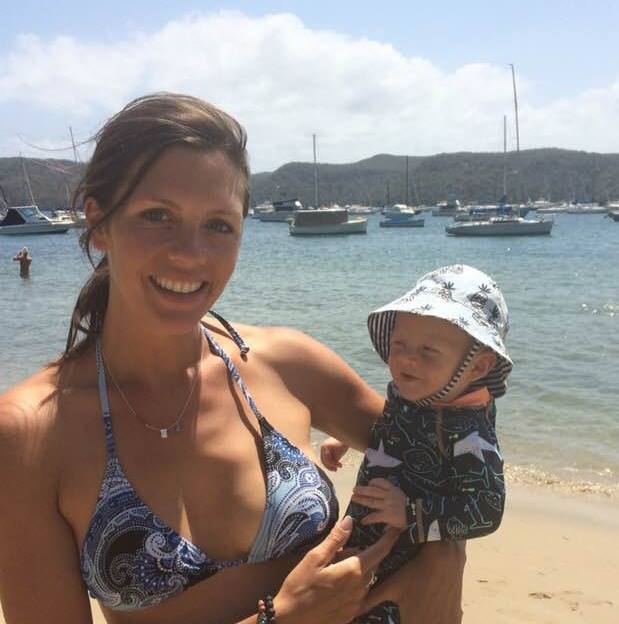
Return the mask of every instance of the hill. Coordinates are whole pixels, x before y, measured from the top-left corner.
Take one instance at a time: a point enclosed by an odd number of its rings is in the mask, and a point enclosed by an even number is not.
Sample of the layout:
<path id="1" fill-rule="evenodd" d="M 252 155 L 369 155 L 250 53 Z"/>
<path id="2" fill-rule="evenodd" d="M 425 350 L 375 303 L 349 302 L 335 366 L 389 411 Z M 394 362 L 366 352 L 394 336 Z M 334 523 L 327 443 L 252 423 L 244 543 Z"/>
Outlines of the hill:
<path id="1" fill-rule="evenodd" d="M 508 198 L 513 202 L 542 196 L 552 200 L 605 201 L 619 198 L 619 154 L 603 154 L 548 148 L 507 154 L 506 181 Z M 409 195 L 411 203 L 433 204 L 449 197 L 455 197 L 464 202 L 494 202 L 501 196 L 503 187 L 503 154 L 459 152 L 408 158 L 409 174 Z M 355 163 L 345 164 L 320 163 L 318 167 L 319 187 L 319 203 L 357 203 L 373 205 L 406 201 L 406 156 L 379 154 Z M 23 158 L 35 200 L 42 209 L 50 209 L 68 206 L 67 198 L 75 187 L 85 168 L 85 164 L 64 160 Z M 314 169 L 312 163 L 290 162 L 271 172 L 262 172 L 251 175 L 252 205 L 270 200 L 297 197 L 306 205 L 314 205 Z M 0 158 L 0 183 L 11 205 L 30 203 L 20 158 Z"/>

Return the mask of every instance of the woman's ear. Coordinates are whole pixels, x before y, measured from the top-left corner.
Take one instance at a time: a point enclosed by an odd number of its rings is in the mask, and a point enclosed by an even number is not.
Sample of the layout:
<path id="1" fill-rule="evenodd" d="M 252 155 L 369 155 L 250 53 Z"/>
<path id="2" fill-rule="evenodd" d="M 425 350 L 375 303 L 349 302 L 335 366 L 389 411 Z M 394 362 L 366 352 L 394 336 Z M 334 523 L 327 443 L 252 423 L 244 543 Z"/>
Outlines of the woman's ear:
<path id="1" fill-rule="evenodd" d="M 92 197 L 86 197 L 83 207 L 88 228 L 92 230 L 91 239 L 93 245 L 98 251 L 103 252 L 107 251 L 106 230 L 105 226 L 96 227 L 104 217 L 104 212 L 100 207 L 96 199 Z"/>
<path id="2" fill-rule="evenodd" d="M 496 354 L 489 349 L 484 349 L 474 357 L 473 363 L 470 369 L 470 382 L 476 381 L 487 376 L 489 372 L 493 369 L 496 364 L 497 358 Z"/>

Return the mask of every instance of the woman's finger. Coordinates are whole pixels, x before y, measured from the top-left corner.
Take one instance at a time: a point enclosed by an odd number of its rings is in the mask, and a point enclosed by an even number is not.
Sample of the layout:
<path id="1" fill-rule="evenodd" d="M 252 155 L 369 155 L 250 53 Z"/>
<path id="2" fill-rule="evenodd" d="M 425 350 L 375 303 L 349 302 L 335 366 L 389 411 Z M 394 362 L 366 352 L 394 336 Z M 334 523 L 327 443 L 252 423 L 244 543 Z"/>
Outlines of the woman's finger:
<path id="1" fill-rule="evenodd" d="M 353 527 L 353 519 L 349 516 L 345 516 L 344 519 L 337 523 L 326 538 L 317 546 L 312 551 L 317 558 L 320 565 L 325 566 L 333 562 L 338 552 L 344 547 L 351 535 Z"/>
<path id="2" fill-rule="evenodd" d="M 361 552 L 358 556 L 361 566 L 361 570 L 364 575 L 369 574 L 376 569 L 384 557 L 388 554 L 400 535 L 400 530 L 389 528 L 379 540 Z"/>
<path id="3" fill-rule="evenodd" d="M 384 602 L 396 602 L 399 595 L 397 584 L 392 581 L 392 577 L 388 577 L 374 588 L 367 594 L 363 608 L 361 613 L 366 613 L 380 604 Z"/>
<path id="4" fill-rule="evenodd" d="M 334 561 L 335 562 L 343 561 L 345 559 L 358 555 L 363 550 L 358 547 L 350 547 L 348 548 L 344 548 L 337 552 Z"/>

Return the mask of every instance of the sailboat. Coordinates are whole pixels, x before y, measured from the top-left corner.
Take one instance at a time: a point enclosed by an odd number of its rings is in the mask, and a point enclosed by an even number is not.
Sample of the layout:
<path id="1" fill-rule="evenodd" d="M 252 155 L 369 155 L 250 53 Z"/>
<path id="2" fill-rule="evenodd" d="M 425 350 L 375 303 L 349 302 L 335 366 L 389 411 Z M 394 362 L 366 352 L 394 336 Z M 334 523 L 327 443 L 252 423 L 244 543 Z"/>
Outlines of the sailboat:
<path id="1" fill-rule="evenodd" d="M 383 213 L 384 217 L 379 223 L 380 228 L 402 228 L 423 227 L 425 222 L 424 218 L 419 218 L 415 216 L 421 211 L 410 206 L 409 193 L 409 159 L 406 155 L 406 204 L 395 204 L 390 207 L 385 209 Z"/>
<path id="2" fill-rule="evenodd" d="M 516 236 L 549 235 L 554 224 L 553 219 L 524 219 L 517 211 L 513 211 L 511 207 L 505 204 L 496 215 L 484 220 L 462 222 L 456 223 L 445 228 L 447 234 L 451 236 Z M 517 152 L 519 158 L 519 141 L 518 108 L 514 65 L 511 64 L 516 124 Z M 504 197 L 506 193 L 506 116 L 503 120 L 503 136 L 504 140 L 503 159 L 503 177 Z"/>
<path id="3" fill-rule="evenodd" d="M 29 178 L 22 157 L 21 162 L 24 178 L 31 201 L 31 205 L 9 207 L 4 190 L 2 190 L 2 196 L 6 205 L 6 210 L 0 220 L 0 235 L 50 234 L 53 233 L 65 233 L 69 230 L 69 225 L 55 221 L 42 214 L 38 207 L 36 206 Z"/>
<path id="4" fill-rule="evenodd" d="M 295 236 L 322 235 L 361 234 L 367 233 L 367 218 L 350 216 L 346 208 L 318 208 L 319 202 L 318 171 L 316 157 L 316 136 L 314 133 L 313 139 L 314 173 L 314 186 L 315 204 L 316 210 L 299 210 L 295 212 L 289 222 L 289 234 Z"/>

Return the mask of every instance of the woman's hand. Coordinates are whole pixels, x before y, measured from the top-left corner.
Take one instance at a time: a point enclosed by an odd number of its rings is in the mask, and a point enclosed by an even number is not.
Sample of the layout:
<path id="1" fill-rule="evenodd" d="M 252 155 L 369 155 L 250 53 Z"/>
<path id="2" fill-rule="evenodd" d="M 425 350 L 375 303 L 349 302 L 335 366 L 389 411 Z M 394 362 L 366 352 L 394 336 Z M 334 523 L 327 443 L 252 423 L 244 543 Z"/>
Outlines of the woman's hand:
<path id="1" fill-rule="evenodd" d="M 465 542 L 442 541 L 424 544 L 416 558 L 378 585 L 369 593 L 363 609 L 364 613 L 386 600 L 394 602 L 399 605 L 401 624 L 418 624 L 425 621 L 434 624 L 460 624 L 462 617 L 461 604 L 463 575 L 466 559 Z"/>
<path id="2" fill-rule="evenodd" d="M 320 445 L 320 456 L 322 464 L 329 470 L 334 472 L 342 467 L 341 459 L 349 449 L 349 447 L 335 438 L 329 437 Z"/>
<path id="3" fill-rule="evenodd" d="M 365 525 L 377 523 L 384 523 L 401 531 L 407 528 L 407 521 L 406 506 L 408 501 L 407 497 L 402 490 L 384 478 L 376 478 L 371 480 L 367 486 L 355 486 L 351 501 L 369 508 L 375 511 L 362 518 L 361 523 Z"/>
<path id="4" fill-rule="evenodd" d="M 377 542 L 362 552 L 335 562 L 351 534 L 353 523 L 351 517 L 346 517 L 333 528 L 331 532 L 323 542 L 308 552 L 298 565 L 288 575 L 274 601 L 278 624 L 313 624 L 325 622 L 331 624 L 346 624 L 361 612 L 378 564 L 389 552 L 397 539 L 399 532 L 391 529 Z"/>

